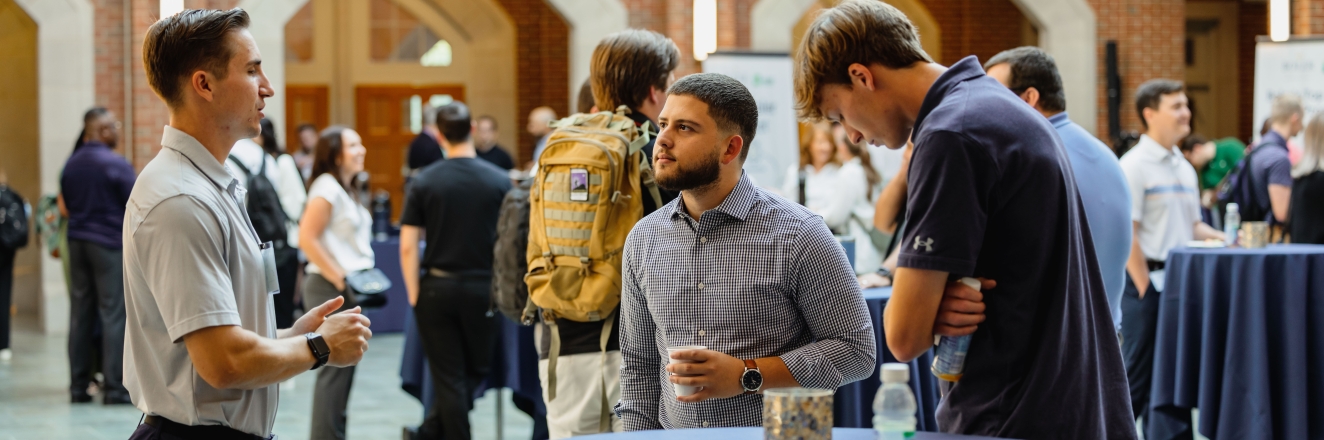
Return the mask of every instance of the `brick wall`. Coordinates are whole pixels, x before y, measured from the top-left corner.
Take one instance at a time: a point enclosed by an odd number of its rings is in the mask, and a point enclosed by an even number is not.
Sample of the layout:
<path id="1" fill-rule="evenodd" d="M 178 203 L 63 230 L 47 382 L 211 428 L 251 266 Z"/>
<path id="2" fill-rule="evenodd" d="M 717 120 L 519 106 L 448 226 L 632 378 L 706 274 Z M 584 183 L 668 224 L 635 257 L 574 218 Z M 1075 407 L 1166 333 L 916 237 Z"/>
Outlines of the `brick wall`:
<path id="1" fill-rule="evenodd" d="M 569 94 L 569 27 L 561 16 L 542 0 L 497 0 L 515 23 L 517 58 L 516 62 L 517 110 L 519 133 L 518 142 L 519 158 L 532 158 L 532 150 L 537 140 L 525 130 L 530 112 L 540 106 L 548 106 L 554 109 L 559 117 L 567 115 L 570 109 Z"/>
<path id="2" fill-rule="evenodd" d="M 1137 87 L 1150 79 L 1165 78 L 1180 80 L 1184 78 L 1185 0 L 1089 0 L 1097 16 L 1098 48 L 1098 136 L 1108 142 L 1108 121 L 1106 83 L 1105 43 L 1109 40 L 1117 40 L 1119 73 L 1122 78 L 1122 101 L 1120 115 L 1123 130 L 1141 131 L 1141 124 L 1134 109 L 1134 94 Z"/>
<path id="3" fill-rule="evenodd" d="M 1018 8 L 1008 0 L 924 0 L 923 4 L 934 18 L 942 32 L 942 54 L 937 54 L 938 62 L 944 64 L 952 64 L 969 55 L 976 55 L 981 63 L 1004 50 L 1022 46 L 1022 28 L 1025 18 Z"/>
<path id="4" fill-rule="evenodd" d="M 126 0 L 95 0 L 93 4 L 94 12 L 95 103 L 112 111 L 121 119 L 125 118 L 124 101 L 125 50 L 127 46 L 124 40 L 125 27 L 123 6 Z"/>
<path id="5" fill-rule="evenodd" d="M 1292 34 L 1302 36 L 1315 35 L 1324 34 L 1324 0 L 1292 0 Z"/>

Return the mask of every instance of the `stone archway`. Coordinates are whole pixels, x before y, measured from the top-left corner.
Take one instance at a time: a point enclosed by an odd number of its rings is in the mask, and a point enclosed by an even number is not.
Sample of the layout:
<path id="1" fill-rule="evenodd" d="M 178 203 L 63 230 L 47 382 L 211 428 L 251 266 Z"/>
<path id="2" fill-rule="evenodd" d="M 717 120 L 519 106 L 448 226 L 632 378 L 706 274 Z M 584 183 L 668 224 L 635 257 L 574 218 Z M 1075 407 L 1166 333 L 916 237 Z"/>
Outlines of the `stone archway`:
<path id="1" fill-rule="evenodd" d="M 1054 57 L 1063 81 L 1071 119 L 1092 133 L 1097 135 L 1099 86 L 1097 65 L 1098 61 L 1097 23 L 1093 8 L 1085 0 L 1011 0 L 1039 30 L 1039 46 Z"/>
<path id="2" fill-rule="evenodd" d="M 755 5 L 751 13 L 752 22 L 757 25 L 751 26 L 751 37 L 753 49 L 758 51 L 792 52 L 797 43 L 796 39 L 811 20 L 806 15 L 818 0 L 764 0 Z M 922 46 L 926 52 L 936 59 L 940 58 L 942 53 L 942 30 L 928 10 L 919 0 L 887 0 L 888 3 L 896 7 L 906 14 L 919 29 Z M 784 11 L 799 11 L 789 25 L 790 33 L 784 32 L 787 25 L 783 21 L 792 18 Z"/>
<path id="3" fill-rule="evenodd" d="M 1039 30 L 1040 46 L 1055 57 L 1064 82 L 1071 118 L 1089 131 L 1096 132 L 1098 109 L 1098 64 L 1097 24 L 1093 9 L 1086 0 L 1011 0 Z M 804 13 L 816 0 L 760 0 L 751 10 L 751 37 L 753 50 L 787 52 L 793 50 L 792 30 Z"/>
<path id="4" fill-rule="evenodd" d="M 571 27 L 569 58 L 570 64 L 570 102 L 575 103 L 581 85 L 588 77 L 592 53 L 601 39 L 612 33 L 627 29 L 629 25 L 629 13 L 620 0 L 547 0 L 555 8 Z M 591 15 L 581 11 L 592 11 Z"/>
<path id="5" fill-rule="evenodd" d="M 60 170 L 82 126 L 80 115 L 95 103 L 93 24 L 93 6 L 89 0 L 14 0 L 37 25 L 38 110 L 39 168 L 40 190 L 42 194 L 53 194 L 58 191 Z M 69 302 L 62 267 L 57 260 L 40 257 L 41 297 L 41 319 L 44 332 L 50 334 L 67 333 Z M 35 200 L 40 194 L 26 195 Z"/>
<path id="6" fill-rule="evenodd" d="M 265 114 L 282 128 L 286 127 L 285 112 L 285 44 L 284 27 L 289 20 L 309 0 L 244 0 L 239 3 L 238 7 L 248 12 L 251 18 L 249 30 L 263 54 L 262 68 L 275 91 L 275 96 L 266 100 Z"/>

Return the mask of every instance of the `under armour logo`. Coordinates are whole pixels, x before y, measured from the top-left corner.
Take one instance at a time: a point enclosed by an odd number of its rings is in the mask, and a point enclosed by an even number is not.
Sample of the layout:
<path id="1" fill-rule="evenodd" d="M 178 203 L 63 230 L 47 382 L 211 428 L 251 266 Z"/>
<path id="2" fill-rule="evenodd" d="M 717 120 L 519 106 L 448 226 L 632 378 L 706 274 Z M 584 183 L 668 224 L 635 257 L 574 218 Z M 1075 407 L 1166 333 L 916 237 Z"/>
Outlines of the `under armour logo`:
<path id="1" fill-rule="evenodd" d="M 918 250 L 922 245 L 925 249 L 925 252 L 932 252 L 931 244 L 932 245 L 934 241 L 931 237 L 925 241 L 921 240 L 920 237 L 915 237 L 915 242 L 912 249 Z"/>

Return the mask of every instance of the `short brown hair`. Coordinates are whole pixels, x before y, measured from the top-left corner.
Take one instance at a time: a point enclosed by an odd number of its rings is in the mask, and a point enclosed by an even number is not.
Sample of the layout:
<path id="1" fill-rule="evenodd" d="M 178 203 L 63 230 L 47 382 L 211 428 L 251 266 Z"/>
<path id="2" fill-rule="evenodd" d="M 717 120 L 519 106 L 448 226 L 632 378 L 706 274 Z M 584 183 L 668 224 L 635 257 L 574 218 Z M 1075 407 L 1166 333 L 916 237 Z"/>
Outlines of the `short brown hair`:
<path id="1" fill-rule="evenodd" d="M 887 68 L 902 69 L 918 62 L 932 62 L 931 58 L 923 51 L 916 26 L 898 9 L 879 0 L 845 0 L 835 7 L 823 10 L 808 29 L 795 54 L 794 84 L 796 95 L 795 107 L 800 118 L 812 121 L 824 118 L 818 108 L 822 86 L 835 84 L 850 87 L 849 66 L 855 63 L 866 65 L 879 64 Z"/>
<path id="2" fill-rule="evenodd" d="M 622 104 L 636 110 L 647 97 L 651 86 L 661 92 L 666 90 L 669 77 L 679 64 L 681 53 L 673 41 L 654 31 L 631 29 L 612 34 L 604 38 L 594 50 L 591 61 L 590 76 L 595 104 L 600 111 L 612 111 Z"/>
<path id="3" fill-rule="evenodd" d="M 183 81 L 198 70 L 204 70 L 224 80 L 228 73 L 228 64 L 234 53 L 226 42 L 227 35 L 232 31 L 246 29 L 250 22 L 249 16 L 244 10 L 236 8 L 228 11 L 212 10 L 186 10 L 156 22 L 148 29 L 143 45 L 143 62 L 148 83 L 157 94 L 171 107 L 179 105 L 182 99 Z"/>
<path id="4" fill-rule="evenodd" d="M 696 73 L 684 77 L 671 86 L 667 93 L 671 95 L 690 96 L 707 104 L 709 115 L 713 118 L 719 129 L 737 134 L 742 138 L 743 144 L 739 157 L 742 162 L 747 158 L 758 126 L 758 106 L 752 95 L 743 84 L 728 76 L 717 73 Z"/>
<path id="5" fill-rule="evenodd" d="M 1153 79 L 1142 84 L 1138 87 L 1135 96 L 1135 107 L 1137 116 L 1141 121 L 1144 128 L 1148 130 L 1148 123 L 1144 116 L 1143 109 L 1148 108 L 1158 110 L 1161 104 L 1161 96 L 1184 92 L 1184 86 L 1182 82 L 1168 79 Z"/>

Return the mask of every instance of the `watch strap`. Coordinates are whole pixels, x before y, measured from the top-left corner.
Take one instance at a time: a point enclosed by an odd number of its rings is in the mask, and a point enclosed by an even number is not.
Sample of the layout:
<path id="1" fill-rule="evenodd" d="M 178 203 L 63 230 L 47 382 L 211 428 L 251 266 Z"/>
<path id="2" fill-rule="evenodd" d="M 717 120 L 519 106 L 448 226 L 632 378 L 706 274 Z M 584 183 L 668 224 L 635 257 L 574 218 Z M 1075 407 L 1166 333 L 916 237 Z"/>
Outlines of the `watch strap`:
<path id="1" fill-rule="evenodd" d="M 330 351 L 328 346 L 322 336 L 318 334 L 309 332 L 305 334 L 309 348 L 316 360 L 314 365 L 309 370 L 315 370 L 323 366 L 328 362 Z"/>
<path id="2" fill-rule="evenodd" d="M 744 386 L 743 380 L 744 374 L 752 370 L 758 372 L 761 376 L 761 371 L 758 367 L 756 361 L 753 359 L 745 359 L 743 361 L 745 365 L 745 373 L 742 373 L 741 378 L 742 390 Z M 745 390 L 741 395 L 748 395 L 757 394 L 759 390 L 755 389 L 756 390 Z"/>

